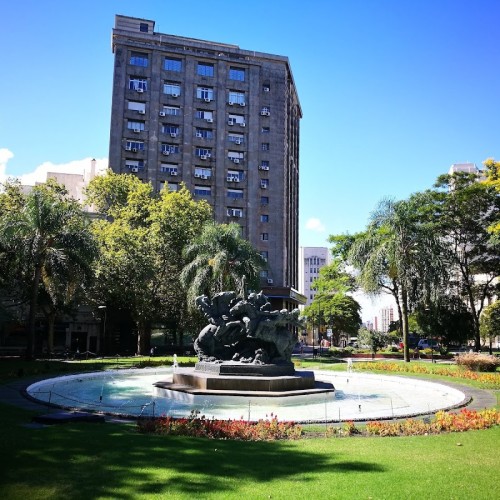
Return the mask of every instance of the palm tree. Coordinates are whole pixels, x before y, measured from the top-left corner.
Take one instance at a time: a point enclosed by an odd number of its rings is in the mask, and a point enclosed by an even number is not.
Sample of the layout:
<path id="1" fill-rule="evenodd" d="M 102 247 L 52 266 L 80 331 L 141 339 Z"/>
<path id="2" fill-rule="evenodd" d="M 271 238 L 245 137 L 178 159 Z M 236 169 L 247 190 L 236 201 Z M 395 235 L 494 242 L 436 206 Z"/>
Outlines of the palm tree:
<path id="1" fill-rule="evenodd" d="M 425 195 L 414 195 L 408 200 L 396 202 L 384 199 L 372 215 L 367 231 L 353 243 L 349 253 L 349 259 L 359 271 L 358 279 L 365 292 L 377 294 L 382 290 L 392 294 L 396 302 L 401 323 L 405 361 L 410 361 L 408 342 L 409 329 L 408 324 L 409 307 L 412 302 L 428 300 L 439 284 L 444 271 L 440 258 L 439 241 L 424 223 L 420 211 L 426 204 Z"/>
<path id="2" fill-rule="evenodd" d="M 29 298 L 27 358 L 32 358 L 35 350 L 35 322 L 38 309 L 40 290 L 42 285 L 55 304 L 63 283 L 67 293 L 72 294 L 77 287 L 81 286 L 91 274 L 90 264 L 96 254 L 96 247 L 88 227 L 87 220 L 76 201 L 68 198 L 64 188 L 53 181 L 44 185 L 36 186 L 30 194 L 26 196 L 24 204 L 19 211 L 10 213 L 8 217 L 3 217 L 0 229 L 0 236 L 11 252 L 15 252 L 22 256 L 22 262 L 28 272 L 30 289 Z"/>
<path id="3" fill-rule="evenodd" d="M 188 289 L 188 295 L 191 301 L 198 295 L 205 294 L 211 297 L 216 293 L 229 290 L 234 290 L 242 296 L 246 295 L 246 286 L 252 289 L 258 288 L 259 282 L 259 271 L 264 265 L 264 260 L 251 244 L 240 236 L 240 227 L 236 224 L 222 224 L 210 223 L 205 226 L 200 236 L 191 244 L 187 246 L 184 253 L 187 263 L 181 274 L 181 281 Z"/>

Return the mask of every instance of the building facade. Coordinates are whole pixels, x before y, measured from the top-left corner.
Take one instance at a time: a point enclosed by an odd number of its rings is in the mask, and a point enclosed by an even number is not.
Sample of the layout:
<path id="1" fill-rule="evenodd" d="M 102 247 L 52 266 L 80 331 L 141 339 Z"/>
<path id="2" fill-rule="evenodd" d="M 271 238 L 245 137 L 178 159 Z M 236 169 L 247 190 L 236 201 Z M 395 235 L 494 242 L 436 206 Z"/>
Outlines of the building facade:
<path id="1" fill-rule="evenodd" d="M 299 252 L 299 290 L 306 298 L 306 305 L 310 305 L 314 298 L 317 292 L 311 288 L 315 279 L 319 276 L 319 270 L 330 262 L 330 254 L 328 248 L 324 247 L 300 247 Z"/>
<path id="2" fill-rule="evenodd" d="M 268 266 L 261 272 L 261 285 L 268 297 L 282 296 L 296 304 L 298 280 L 299 138 L 299 124 L 302 114 L 289 62 L 286 57 L 244 50 L 237 46 L 156 33 L 154 21 L 117 15 L 112 35 L 114 66 L 109 164 L 113 172 L 133 174 L 152 184 L 157 191 L 165 187 L 176 191 L 183 182 L 196 199 L 206 199 L 213 209 L 215 220 L 220 223 L 235 222 L 240 225 L 242 236 L 250 241 L 266 260 Z"/>

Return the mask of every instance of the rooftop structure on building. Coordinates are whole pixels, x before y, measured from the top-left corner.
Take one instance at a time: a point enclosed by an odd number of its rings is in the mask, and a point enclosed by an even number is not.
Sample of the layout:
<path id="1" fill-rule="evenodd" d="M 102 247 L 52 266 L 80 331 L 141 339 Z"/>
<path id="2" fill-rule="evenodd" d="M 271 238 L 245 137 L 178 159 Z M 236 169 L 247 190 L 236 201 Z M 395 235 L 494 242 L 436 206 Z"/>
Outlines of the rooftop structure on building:
<path id="1" fill-rule="evenodd" d="M 270 298 L 283 295 L 295 305 L 306 300 L 298 292 L 299 126 L 302 113 L 289 62 L 287 57 L 241 49 L 235 45 L 207 41 L 155 32 L 155 21 L 116 15 L 112 37 L 114 68 L 109 165 L 114 172 L 132 174 L 151 184 L 158 191 L 164 188 L 178 190 L 182 182 L 198 200 L 204 199 L 212 206 L 215 220 L 220 223 L 234 222 L 240 225 L 242 236 L 250 241 L 266 260 L 268 266 L 261 272 L 261 287 Z"/>
<path id="2" fill-rule="evenodd" d="M 451 165 L 448 174 L 451 175 L 460 172 L 473 174 L 477 175 L 479 180 L 485 180 L 485 176 L 484 171 L 478 168 L 476 164 L 467 162 L 465 163 L 456 163 Z"/>

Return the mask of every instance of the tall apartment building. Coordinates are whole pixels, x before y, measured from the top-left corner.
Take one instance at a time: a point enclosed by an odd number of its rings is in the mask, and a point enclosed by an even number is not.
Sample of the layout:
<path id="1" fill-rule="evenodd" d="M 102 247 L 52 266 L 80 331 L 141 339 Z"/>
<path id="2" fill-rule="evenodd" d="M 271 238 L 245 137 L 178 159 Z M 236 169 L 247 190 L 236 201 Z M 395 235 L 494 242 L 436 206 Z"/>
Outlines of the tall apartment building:
<path id="1" fill-rule="evenodd" d="M 296 305 L 304 300 L 296 290 L 298 283 L 299 125 L 302 114 L 289 62 L 286 57 L 240 49 L 239 46 L 156 33 L 154 21 L 116 15 L 112 37 L 112 48 L 114 55 L 114 73 L 109 162 L 113 172 L 132 174 L 151 183 L 157 191 L 165 187 L 176 191 L 183 182 L 196 199 L 206 199 L 213 208 L 215 220 L 220 223 L 236 222 L 240 225 L 242 236 L 250 241 L 267 261 L 267 267 L 261 274 L 261 287 L 269 297 L 278 299 L 283 306 Z"/>
<path id="2" fill-rule="evenodd" d="M 319 275 L 319 270 L 330 262 L 330 254 L 328 248 L 324 247 L 300 247 L 299 252 L 299 290 L 306 298 L 306 305 L 311 304 L 316 294 L 316 290 L 310 289 L 314 281 Z"/>

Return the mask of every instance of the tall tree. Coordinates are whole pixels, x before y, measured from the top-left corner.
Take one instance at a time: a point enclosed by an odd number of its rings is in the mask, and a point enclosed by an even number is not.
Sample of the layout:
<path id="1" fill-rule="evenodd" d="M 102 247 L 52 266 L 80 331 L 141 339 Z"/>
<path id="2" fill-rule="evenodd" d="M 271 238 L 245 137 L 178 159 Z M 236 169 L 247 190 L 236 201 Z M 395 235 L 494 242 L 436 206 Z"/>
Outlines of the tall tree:
<path id="1" fill-rule="evenodd" d="M 28 334 L 27 357 L 32 359 L 35 349 L 35 323 L 39 304 L 40 290 L 42 286 L 55 305 L 55 296 L 63 284 L 69 289 L 81 286 L 91 277 L 91 264 L 96 255 L 96 247 L 89 228 L 88 220 L 77 201 L 69 198 L 65 188 L 50 180 L 47 184 L 36 186 L 22 201 L 22 205 L 19 210 L 12 210 L 4 213 L 0 219 L 0 238 L 7 252 L 18 254 L 18 264 L 24 268 L 30 290 L 29 295 Z M 76 276 L 85 277 L 84 281 L 77 280 Z"/>
<path id="2" fill-rule="evenodd" d="M 444 175 L 439 177 L 432 192 L 432 209 L 434 216 L 434 231 L 440 235 L 442 246 L 445 250 L 451 271 L 448 286 L 449 291 L 465 300 L 473 319 L 475 348 L 480 351 L 480 319 L 482 310 L 498 291 L 498 277 L 500 273 L 500 241 L 492 241 L 489 229 L 499 219 L 500 209 L 500 197 L 494 186 L 479 181 L 477 175 L 464 173 L 456 173 L 452 175 Z"/>
<path id="3" fill-rule="evenodd" d="M 348 259 L 358 271 L 358 282 L 365 292 L 375 294 L 385 291 L 394 297 L 401 322 L 405 361 L 410 362 L 408 339 L 409 333 L 408 318 L 411 304 L 417 302 L 437 288 L 435 285 L 440 282 L 444 269 L 441 262 L 438 241 L 421 213 L 427 202 L 428 195 L 417 194 L 404 201 L 383 200 L 371 217 L 371 221 L 365 233 L 358 235 L 350 247 Z"/>
<path id="4" fill-rule="evenodd" d="M 205 294 L 211 297 L 216 293 L 228 290 L 232 290 L 244 296 L 246 287 L 256 290 L 259 286 L 259 272 L 265 264 L 263 259 L 247 240 L 241 238 L 239 225 L 233 224 L 205 224 L 202 234 L 192 243 L 186 247 L 185 252 L 187 263 L 181 274 L 181 280 L 188 289 L 188 298 L 193 299 L 198 295 Z"/>

